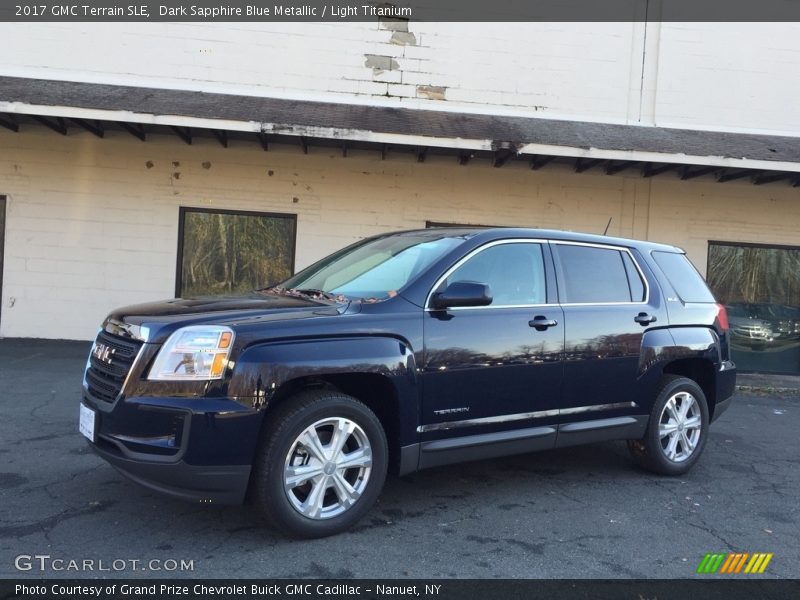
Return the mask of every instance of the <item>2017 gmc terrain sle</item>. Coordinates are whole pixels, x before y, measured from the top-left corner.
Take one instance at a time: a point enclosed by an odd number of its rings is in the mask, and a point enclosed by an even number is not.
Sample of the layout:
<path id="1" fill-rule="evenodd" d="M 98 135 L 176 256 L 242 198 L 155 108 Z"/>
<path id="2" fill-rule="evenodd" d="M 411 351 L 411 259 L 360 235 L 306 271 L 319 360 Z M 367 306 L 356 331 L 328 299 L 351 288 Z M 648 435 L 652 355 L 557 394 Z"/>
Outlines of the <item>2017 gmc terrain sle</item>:
<path id="1" fill-rule="evenodd" d="M 295 536 L 316 537 L 344 531 L 367 512 L 380 493 L 388 469 L 400 474 L 451 463 L 615 439 L 627 440 L 634 459 L 648 469 L 666 475 L 683 474 L 697 462 L 707 440 L 709 424 L 728 407 L 736 383 L 726 315 L 680 248 L 653 243 L 545 230 L 448 228 L 395 233 L 369 238 L 325 258 L 280 285 L 242 296 L 170 300 L 118 309 L 106 318 L 90 353 L 84 379 L 79 427 L 95 451 L 128 477 L 154 490 L 200 502 L 239 503 L 248 496 L 275 527 Z"/>

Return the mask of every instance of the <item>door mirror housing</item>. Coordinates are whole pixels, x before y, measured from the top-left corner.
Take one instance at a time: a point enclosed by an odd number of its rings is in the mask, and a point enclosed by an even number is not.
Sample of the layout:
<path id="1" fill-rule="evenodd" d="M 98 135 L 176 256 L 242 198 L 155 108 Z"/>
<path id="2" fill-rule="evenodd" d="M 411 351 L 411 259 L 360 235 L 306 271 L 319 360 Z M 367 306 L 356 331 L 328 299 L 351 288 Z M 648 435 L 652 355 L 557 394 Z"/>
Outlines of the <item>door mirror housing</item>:
<path id="1" fill-rule="evenodd" d="M 432 304 L 434 309 L 444 309 L 454 307 L 469 307 L 486 306 L 490 304 L 493 300 L 490 289 L 488 284 L 471 281 L 457 281 L 448 285 L 444 291 L 434 294 L 432 298 Z"/>

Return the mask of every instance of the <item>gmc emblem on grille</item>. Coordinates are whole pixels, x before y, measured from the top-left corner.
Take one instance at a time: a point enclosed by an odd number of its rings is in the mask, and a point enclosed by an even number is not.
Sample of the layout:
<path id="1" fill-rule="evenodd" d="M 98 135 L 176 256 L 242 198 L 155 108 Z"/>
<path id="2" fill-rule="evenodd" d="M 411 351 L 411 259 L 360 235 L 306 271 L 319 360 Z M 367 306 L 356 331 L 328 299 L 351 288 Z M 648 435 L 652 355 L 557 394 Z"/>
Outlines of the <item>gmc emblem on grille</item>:
<path id="1" fill-rule="evenodd" d="M 112 357 L 115 353 L 116 350 L 102 343 L 96 343 L 93 350 L 93 354 L 98 360 L 107 364 L 112 364 Z"/>

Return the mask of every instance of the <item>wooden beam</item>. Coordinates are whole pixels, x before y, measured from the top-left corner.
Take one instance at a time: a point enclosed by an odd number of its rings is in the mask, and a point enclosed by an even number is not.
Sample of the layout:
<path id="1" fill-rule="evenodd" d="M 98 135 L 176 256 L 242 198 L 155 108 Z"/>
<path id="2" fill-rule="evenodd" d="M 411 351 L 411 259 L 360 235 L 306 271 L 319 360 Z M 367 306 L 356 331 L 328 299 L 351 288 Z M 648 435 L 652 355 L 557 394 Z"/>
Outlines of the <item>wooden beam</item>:
<path id="1" fill-rule="evenodd" d="M 384 160 L 386 159 L 388 150 L 388 145 L 385 143 L 381 145 L 381 159 Z"/>
<path id="2" fill-rule="evenodd" d="M 263 150 L 266 151 L 270 150 L 269 149 L 269 137 L 267 134 L 263 133 L 258 133 L 257 136 L 261 145 Z"/>
<path id="3" fill-rule="evenodd" d="M 678 165 L 672 164 L 666 164 L 658 166 L 653 166 L 653 163 L 645 163 L 642 168 L 642 176 L 646 178 L 650 177 L 673 170 L 678 167 Z"/>
<path id="4" fill-rule="evenodd" d="M 0 126 L 4 127 L 12 131 L 17 132 L 19 131 L 19 125 L 14 119 L 13 115 L 0 114 Z"/>
<path id="5" fill-rule="evenodd" d="M 636 161 L 619 161 L 609 160 L 606 165 L 605 172 L 609 175 L 613 175 L 623 171 L 634 166 L 638 164 Z"/>
<path id="6" fill-rule="evenodd" d="M 347 141 L 343 139 L 341 148 L 343 157 L 347 157 L 348 148 L 347 145 Z"/>
<path id="7" fill-rule="evenodd" d="M 791 177 L 794 173 L 780 172 L 782 173 L 768 174 L 764 174 L 755 176 L 751 179 L 754 185 L 761 185 L 779 181 Z"/>
<path id="8" fill-rule="evenodd" d="M 60 117 L 56 117 L 55 120 L 51 120 L 45 117 L 38 115 L 30 115 L 33 119 L 45 126 L 62 135 L 67 135 L 67 127 L 64 119 Z"/>
<path id="9" fill-rule="evenodd" d="M 723 183 L 746 177 L 752 176 L 754 173 L 750 170 L 740 170 L 738 171 L 730 169 L 724 169 L 718 173 L 716 178 L 719 183 Z"/>
<path id="10" fill-rule="evenodd" d="M 104 138 L 104 129 L 99 120 L 92 123 L 84 119 L 75 118 L 71 118 L 70 120 L 81 127 L 85 129 L 94 135 L 100 138 Z"/>
<path id="11" fill-rule="evenodd" d="M 719 170 L 719 167 L 702 167 L 692 170 L 691 166 L 687 165 L 682 168 L 680 176 L 681 180 L 687 180 L 706 175 Z"/>
<path id="12" fill-rule="evenodd" d="M 228 148 L 228 136 L 227 131 L 223 130 L 211 130 L 212 133 L 224 148 Z"/>
<path id="13" fill-rule="evenodd" d="M 119 125 L 128 132 L 135 137 L 139 139 L 143 142 L 146 141 L 146 134 L 145 129 L 143 124 L 135 124 L 124 122 L 118 122 L 117 124 Z"/>
<path id="14" fill-rule="evenodd" d="M 548 156 L 534 155 L 530 161 L 530 168 L 533 170 L 538 170 L 555 159 L 555 156 Z"/>
<path id="15" fill-rule="evenodd" d="M 304 154 L 308 154 L 308 151 L 309 147 L 307 138 L 303 136 L 299 136 L 299 139 L 302 150 Z"/>
<path id="16" fill-rule="evenodd" d="M 503 166 L 507 163 L 510 158 L 516 155 L 516 151 L 511 149 L 500 149 L 494 152 L 493 166 L 496 168 L 499 168 Z"/>
<path id="17" fill-rule="evenodd" d="M 192 145 L 192 135 L 190 127 L 170 126 L 173 131 L 188 145 Z"/>
<path id="18" fill-rule="evenodd" d="M 575 172 L 580 173 L 584 172 L 592 168 L 602 162 L 602 159 L 590 159 L 578 158 L 575 162 L 575 167 L 574 165 Z"/>

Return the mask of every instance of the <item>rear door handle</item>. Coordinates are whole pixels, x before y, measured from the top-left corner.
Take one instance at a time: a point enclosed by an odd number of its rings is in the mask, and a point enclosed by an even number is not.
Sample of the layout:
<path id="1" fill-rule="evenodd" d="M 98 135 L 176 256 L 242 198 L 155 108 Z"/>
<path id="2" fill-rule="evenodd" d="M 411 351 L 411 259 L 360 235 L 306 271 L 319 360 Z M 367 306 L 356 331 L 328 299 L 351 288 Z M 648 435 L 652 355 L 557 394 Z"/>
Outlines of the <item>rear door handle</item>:
<path id="1" fill-rule="evenodd" d="M 642 325 L 647 325 L 656 321 L 657 321 L 657 317 L 653 315 L 650 315 L 644 312 L 640 312 L 635 318 L 634 316 L 634 321 Z"/>
<path id="2" fill-rule="evenodd" d="M 548 319 L 544 316 L 537 316 L 533 318 L 535 319 L 529 321 L 529 326 L 534 328 L 538 331 L 544 331 L 550 327 L 557 326 L 558 322 L 553 319 Z"/>

